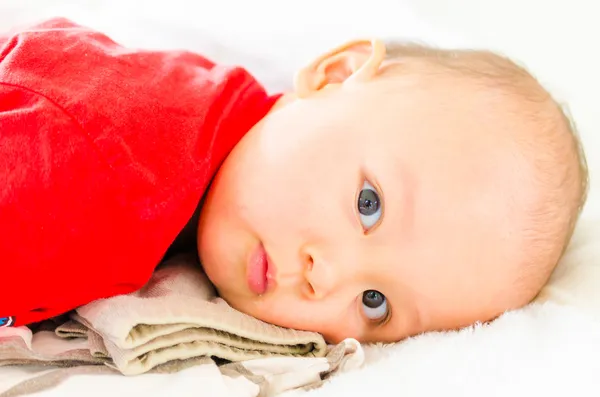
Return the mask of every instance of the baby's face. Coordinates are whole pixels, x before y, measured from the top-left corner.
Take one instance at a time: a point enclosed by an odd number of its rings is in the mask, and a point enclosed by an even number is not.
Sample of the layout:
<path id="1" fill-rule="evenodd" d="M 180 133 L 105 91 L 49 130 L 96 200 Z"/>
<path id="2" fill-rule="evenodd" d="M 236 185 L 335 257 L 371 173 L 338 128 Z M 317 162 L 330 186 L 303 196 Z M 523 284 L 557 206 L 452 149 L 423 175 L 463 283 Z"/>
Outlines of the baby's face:
<path id="1" fill-rule="evenodd" d="M 289 97 L 246 136 L 227 159 L 215 179 L 205 203 L 199 229 L 199 251 L 204 268 L 222 296 L 232 306 L 262 320 L 282 326 L 319 332 L 333 343 L 349 336 L 364 341 L 394 341 L 426 331 L 456 328 L 495 317 L 504 310 L 519 304 L 512 297 L 519 246 L 513 231 L 523 227 L 519 206 L 529 190 L 520 183 L 517 161 L 511 158 L 510 141 L 497 131 L 510 125 L 485 104 L 485 97 L 470 94 L 473 89 L 444 76 L 422 78 L 412 77 L 396 81 L 378 81 L 350 86 L 335 84 L 304 100 Z"/>

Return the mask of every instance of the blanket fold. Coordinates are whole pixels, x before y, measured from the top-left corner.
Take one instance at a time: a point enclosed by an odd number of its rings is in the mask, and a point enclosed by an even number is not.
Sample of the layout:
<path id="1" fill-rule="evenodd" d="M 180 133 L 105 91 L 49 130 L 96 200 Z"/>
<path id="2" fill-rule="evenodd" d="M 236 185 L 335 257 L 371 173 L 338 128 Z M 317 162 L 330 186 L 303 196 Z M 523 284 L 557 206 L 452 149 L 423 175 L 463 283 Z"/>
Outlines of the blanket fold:
<path id="1" fill-rule="evenodd" d="M 317 384 L 339 368 L 360 350 L 360 345 L 354 341 L 348 340 L 336 346 L 328 346 L 320 334 L 283 328 L 263 322 L 234 309 L 216 295 L 215 290 L 193 255 L 180 255 L 169 260 L 158 268 L 149 282 L 141 289 L 133 293 L 95 301 L 76 310 L 60 324 L 42 326 L 34 333 L 25 327 L 0 329 L 0 366 L 15 365 L 39 365 L 61 367 L 88 366 L 108 367 L 124 375 L 138 375 L 150 372 L 177 372 L 194 365 L 211 364 L 219 366 L 222 375 L 231 377 L 237 371 L 236 377 L 243 376 L 254 385 L 260 384 L 260 394 L 270 394 L 274 390 L 302 387 Z M 278 373 L 271 361 L 288 360 L 285 373 Z M 355 357 L 346 366 L 355 367 L 362 365 L 362 359 Z M 277 385 L 276 379 L 284 379 L 287 386 Z M 64 379 L 64 376 L 49 377 L 46 373 L 45 379 Z M 255 371 L 246 365 L 254 361 Z M 257 377 L 263 380 L 257 383 Z"/>

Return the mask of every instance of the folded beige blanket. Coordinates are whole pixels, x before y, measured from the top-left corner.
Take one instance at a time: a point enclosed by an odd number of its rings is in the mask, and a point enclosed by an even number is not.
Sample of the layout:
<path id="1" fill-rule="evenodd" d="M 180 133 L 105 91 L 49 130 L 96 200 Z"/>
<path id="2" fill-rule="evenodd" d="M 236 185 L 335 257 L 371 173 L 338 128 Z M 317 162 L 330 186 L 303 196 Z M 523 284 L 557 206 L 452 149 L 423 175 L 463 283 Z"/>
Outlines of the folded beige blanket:
<path id="1" fill-rule="evenodd" d="M 65 336 L 79 336 L 87 331 L 95 356 L 112 358 L 114 366 L 121 372 L 128 375 L 139 374 L 166 362 L 201 356 L 212 356 L 231 361 L 237 361 L 270 356 L 292 356 L 321 357 L 326 354 L 326 344 L 320 334 L 283 328 L 268 324 L 233 309 L 216 296 L 214 288 L 193 256 L 179 256 L 170 260 L 157 270 L 148 284 L 136 293 L 96 301 L 78 309 L 72 318 L 86 328 L 71 329 L 66 326 L 59 327 L 58 332 Z"/>
<path id="2" fill-rule="evenodd" d="M 321 375 L 335 370 L 344 359 L 345 353 L 340 355 L 339 351 L 354 353 L 357 345 L 341 344 L 335 349 L 329 348 L 320 334 L 283 328 L 268 324 L 231 308 L 226 302 L 216 296 L 214 288 L 193 256 L 178 256 L 165 263 L 157 270 L 147 285 L 135 293 L 95 301 L 76 310 L 67 321 L 54 328 L 43 329 L 30 336 L 20 329 L 9 329 L 0 334 L 0 366 L 11 365 L 42 364 L 60 366 L 102 365 L 126 375 L 134 375 L 150 372 L 176 372 L 210 359 L 219 365 L 236 362 L 274 357 L 303 358 L 325 358 L 329 368 L 320 370 Z"/>

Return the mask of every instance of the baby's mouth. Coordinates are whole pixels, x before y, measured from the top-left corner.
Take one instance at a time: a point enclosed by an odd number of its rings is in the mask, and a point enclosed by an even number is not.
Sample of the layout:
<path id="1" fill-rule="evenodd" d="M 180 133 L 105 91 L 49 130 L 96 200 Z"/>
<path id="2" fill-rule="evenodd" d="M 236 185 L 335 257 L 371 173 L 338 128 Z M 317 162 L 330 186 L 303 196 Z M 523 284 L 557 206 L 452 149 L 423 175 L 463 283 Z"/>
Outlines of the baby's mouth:
<path id="1" fill-rule="evenodd" d="M 262 243 L 259 243 L 252 253 L 249 255 L 246 271 L 248 287 L 254 293 L 258 295 L 262 295 L 268 291 L 274 284 L 275 268 L 268 255 Z"/>

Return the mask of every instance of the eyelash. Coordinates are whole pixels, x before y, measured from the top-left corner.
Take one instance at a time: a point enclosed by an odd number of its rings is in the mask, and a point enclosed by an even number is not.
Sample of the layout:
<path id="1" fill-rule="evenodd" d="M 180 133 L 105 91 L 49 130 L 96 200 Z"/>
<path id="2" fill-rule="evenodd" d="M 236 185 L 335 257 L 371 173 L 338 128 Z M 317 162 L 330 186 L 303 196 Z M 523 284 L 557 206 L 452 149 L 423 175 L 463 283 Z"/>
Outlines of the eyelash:
<path id="1" fill-rule="evenodd" d="M 387 324 L 389 321 L 391 317 L 391 311 L 392 313 L 391 306 L 390 304 L 389 307 L 389 308 L 385 317 L 380 320 L 376 321 L 374 325 L 377 327 L 381 327 Z"/>

